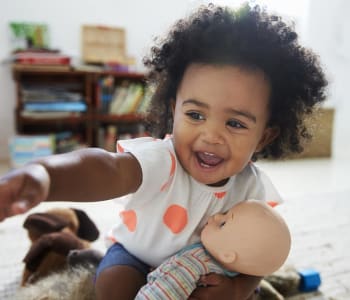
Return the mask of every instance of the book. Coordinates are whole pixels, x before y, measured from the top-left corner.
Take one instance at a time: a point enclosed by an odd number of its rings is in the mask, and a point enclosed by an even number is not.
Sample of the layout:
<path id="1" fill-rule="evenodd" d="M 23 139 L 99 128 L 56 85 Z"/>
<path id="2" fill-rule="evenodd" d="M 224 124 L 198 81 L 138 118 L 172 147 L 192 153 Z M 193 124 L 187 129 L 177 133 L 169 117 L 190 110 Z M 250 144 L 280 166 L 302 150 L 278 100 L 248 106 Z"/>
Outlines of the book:
<path id="1" fill-rule="evenodd" d="M 20 116 L 27 118 L 40 120 L 41 119 L 55 119 L 66 118 L 79 117 L 83 114 L 81 112 L 67 111 L 28 111 L 24 110 L 20 112 Z"/>
<path id="2" fill-rule="evenodd" d="M 112 114 L 118 114 L 119 110 L 126 98 L 128 93 L 129 87 L 129 82 L 127 81 L 123 81 L 120 85 L 116 86 L 110 106 L 109 113 Z"/>
<path id="3" fill-rule="evenodd" d="M 15 62 L 23 65 L 70 65 L 70 62 L 71 58 L 67 55 L 60 54 L 54 53 L 28 52 L 24 52 L 22 53 L 18 53 L 14 54 L 13 58 Z"/>
<path id="4" fill-rule="evenodd" d="M 9 144 L 11 162 L 11 166 L 15 168 L 22 166 L 27 163 L 34 159 L 45 156 L 53 154 L 55 151 L 55 140 L 54 135 L 48 134 L 50 135 L 16 135 L 10 139 Z"/>
<path id="5" fill-rule="evenodd" d="M 16 71 L 31 71 L 38 72 L 42 71 L 47 72 L 45 71 L 54 72 L 66 72 L 71 70 L 71 69 L 70 65 L 48 65 L 40 64 L 42 65 L 30 64 L 23 64 L 15 63 L 13 66 L 13 70 Z"/>
<path id="6" fill-rule="evenodd" d="M 142 86 L 137 84 L 132 83 L 134 84 L 130 84 L 127 93 L 127 95 L 124 100 L 120 107 L 118 109 L 117 114 L 125 114 L 132 113 L 133 111 L 133 107 L 136 106 L 141 99 L 143 92 Z"/>
<path id="7" fill-rule="evenodd" d="M 22 99 L 23 102 L 50 102 L 63 101 L 61 100 L 68 101 L 72 101 L 81 102 L 83 98 L 82 92 L 76 92 L 70 91 L 64 88 L 59 88 L 55 87 L 49 88 L 41 88 L 29 87 L 21 89 Z"/>
<path id="8" fill-rule="evenodd" d="M 152 97 L 154 93 L 153 89 L 149 86 L 146 86 L 142 100 L 141 100 L 139 105 L 136 110 L 136 112 L 142 114 L 146 113 L 148 109 L 152 99 Z"/>
<path id="9" fill-rule="evenodd" d="M 23 106 L 24 110 L 29 111 L 66 111 L 83 112 L 87 111 L 87 106 L 85 102 L 50 102 L 46 103 L 42 102 L 43 103 L 31 102 L 33 103 L 28 102 L 23 104 Z"/>

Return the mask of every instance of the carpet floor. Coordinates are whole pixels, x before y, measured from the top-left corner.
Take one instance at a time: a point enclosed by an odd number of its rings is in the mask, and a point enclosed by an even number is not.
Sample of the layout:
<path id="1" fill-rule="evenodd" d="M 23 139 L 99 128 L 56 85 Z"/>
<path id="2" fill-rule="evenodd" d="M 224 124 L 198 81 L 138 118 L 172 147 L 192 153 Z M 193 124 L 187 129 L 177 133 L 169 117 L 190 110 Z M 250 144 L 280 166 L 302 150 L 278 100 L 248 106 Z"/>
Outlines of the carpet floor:
<path id="1" fill-rule="evenodd" d="M 340 192 L 320 193 L 310 194 L 287 199 L 285 203 L 278 208 L 289 224 L 292 234 L 292 248 L 287 263 L 294 266 L 298 269 L 311 267 L 318 270 L 321 275 L 322 284 L 318 292 L 300 295 L 289 300 L 311 299 L 316 300 L 350 300 L 350 190 L 345 190 Z M 29 247 L 29 242 L 26 231 L 21 227 L 26 215 L 12 217 L 0 224 L 0 299 L 5 300 L 13 299 L 14 292 L 18 287 L 23 266 L 21 261 Z M 95 222 L 102 233 L 108 229 L 113 220 L 113 203 L 108 201 L 103 203 L 84 204 L 74 203 L 43 203 L 32 211 L 42 212 L 51 207 L 78 207 L 84 209 Z M 103 233 L 99 239 L 91 246 L 104 252 Z"/>

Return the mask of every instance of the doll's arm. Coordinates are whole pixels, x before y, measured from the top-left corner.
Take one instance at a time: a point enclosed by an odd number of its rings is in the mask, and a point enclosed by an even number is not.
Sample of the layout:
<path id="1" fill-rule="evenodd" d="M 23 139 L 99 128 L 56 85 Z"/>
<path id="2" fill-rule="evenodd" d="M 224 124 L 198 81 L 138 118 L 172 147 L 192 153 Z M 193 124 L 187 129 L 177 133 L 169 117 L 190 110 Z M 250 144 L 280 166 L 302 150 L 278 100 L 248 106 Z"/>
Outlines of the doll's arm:
<path id="1" fill-rule="evenodd" d="M 134 300 L 141 300 L 148 299 L 159 300 L 168 299 L 170 300 L 187 299 L 195 288 L 200 276 L 200 272 L 198 272 L 201 267 L 196 265 L 191 256 L 181 255 L 183 256 L 174 256 L 166 261 L 148 275 L 147 284 L 142 287 Z"/>

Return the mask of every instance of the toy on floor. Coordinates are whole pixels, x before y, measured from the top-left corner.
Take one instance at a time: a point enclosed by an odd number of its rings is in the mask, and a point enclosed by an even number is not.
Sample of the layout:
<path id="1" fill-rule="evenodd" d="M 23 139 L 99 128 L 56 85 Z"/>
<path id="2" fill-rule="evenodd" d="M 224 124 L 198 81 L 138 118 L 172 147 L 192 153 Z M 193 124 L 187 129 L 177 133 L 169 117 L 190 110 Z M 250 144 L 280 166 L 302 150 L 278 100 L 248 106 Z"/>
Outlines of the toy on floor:
<path id="1" fill-rule="evenodd" d="M 90 243 L 98 238 L 99 232 L 97 228 L 93 222 L 84 211 L 78 209 L 64 208 L 53 208 L 44 213 L 33 213 L 27 217 L 23 225 L 28 231 L 28 235 L 32 243 L 30 248 L 24 259 L 25 266 L 22 277 L 22 286 L 36 281 L 41 278 L 45 277 L 50 273 L 60 270 L 66 266 L 66 262 L 69 251 L 76 249 L 86 249 L 90 247 Z"/>
<path id="2" fill-rule="evenodd" d="M 96 269 L 103 256 L 103 253 L 91 248 L 78 250 L 72 250 L 68 253 L 66 267 L 54 272 L 49 273 L 48 275 L 40 278 L 32 284 L 29 284 L 19 288 L 14 298 L 16 300 L 35 300 L 39 299 L 58 300 L 96 300 L 93 281 Z"/>
<path id="3" fill-rule="evenodd" d="M 265 277 L 261 282 L 260 287 L 260 292 L 259 299 L 270 300 L 281 300 L 286 299 L 283 297 L 291 296 L 307 292 L 312 292 L 317 291 L 321 284 L 321 280 L 320 273 L 316 270 L 311 268 L 298 270 L 293 267 L 289 266 L 284 266 L 284 267 L 270 275 Z"/>

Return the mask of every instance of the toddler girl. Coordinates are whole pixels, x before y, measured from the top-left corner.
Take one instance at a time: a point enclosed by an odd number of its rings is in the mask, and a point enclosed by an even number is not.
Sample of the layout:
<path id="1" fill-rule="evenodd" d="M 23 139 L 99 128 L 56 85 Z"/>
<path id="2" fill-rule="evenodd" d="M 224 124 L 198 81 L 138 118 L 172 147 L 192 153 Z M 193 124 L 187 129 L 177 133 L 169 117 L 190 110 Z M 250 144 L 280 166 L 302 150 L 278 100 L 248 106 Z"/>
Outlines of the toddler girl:
<path id="1" fill-rule="evenodd" d="M 118 153 L 112 153 L 99 149 L 86 149 L 41 159 L 9 173 L 0 180 L 0 220 L 16 214 L 25 212 L 42 201 L 99 201 L 123 196 L 124 210 L 116 216 L 116 223 L 109 235 L 113 243 L 99 266 L 96 279 L 96 292 L 99 299 L 133 299 L 146 280 L 150 267 L 156 267 L 169 257 L 185 246 L 199 241 L 201 229 L 212 214 L 225 212 L 236 203 L 249 199 L 273 200 L 279 201 L 277 193 L 267 178 L 252 162 L 261 157 L 277 159 L 302 150 L 302 139 L 309 136 L 304 119 L 325 96 L 326 81 L 315 55 L 298 44 L 296 33 L 277 16 L 268 14 L 258 7 L 244 6 L 237 10 L 210 5 L 200 8 L 188 18 L 178 21 L 164 39 L 151 49 L 151 55 L 143 61 L 149 70 L 149 84 L 155 87 L 150 114 L 151 130 L 155 138 L 143 138 L 118 142 Z M 198 288 L 191 295 L 198 299 L 248 299 L 261 278 L 242 274 L 232 278 L 217 274 L 211 277 L 211 286 Z M 162 139 L 169 132 L 172 136 Z"/>

